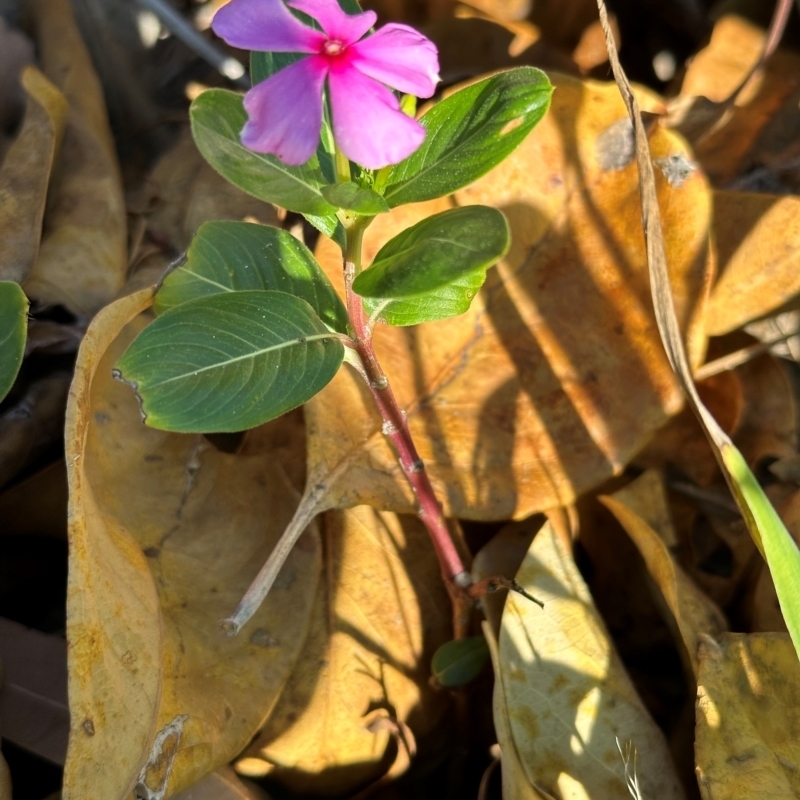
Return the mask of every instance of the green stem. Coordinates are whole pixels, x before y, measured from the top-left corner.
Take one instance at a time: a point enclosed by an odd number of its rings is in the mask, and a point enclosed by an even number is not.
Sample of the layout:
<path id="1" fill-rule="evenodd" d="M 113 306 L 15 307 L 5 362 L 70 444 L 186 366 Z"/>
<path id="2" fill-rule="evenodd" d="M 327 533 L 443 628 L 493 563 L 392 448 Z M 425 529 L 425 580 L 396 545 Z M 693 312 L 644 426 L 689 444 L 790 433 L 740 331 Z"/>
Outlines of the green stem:
<path id="1" fill-rule="evenodd" d="M 335 143 L 334 145 L 335 149 L 334 153 L 335 157 L 335 162 L 337 177 L 337 182 L 343 183 L 351 181 L 350 163 L 346 156 L 341 151 Z"/>

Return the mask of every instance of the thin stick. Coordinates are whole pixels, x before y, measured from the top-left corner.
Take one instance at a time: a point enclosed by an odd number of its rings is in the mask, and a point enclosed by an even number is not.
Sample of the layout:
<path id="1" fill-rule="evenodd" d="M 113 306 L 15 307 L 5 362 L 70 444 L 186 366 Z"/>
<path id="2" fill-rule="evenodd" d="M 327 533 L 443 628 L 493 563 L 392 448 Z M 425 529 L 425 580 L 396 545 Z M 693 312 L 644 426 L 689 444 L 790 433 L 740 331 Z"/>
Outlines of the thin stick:
<path id="1" fill-rule="evenodd" d="M 221 621 L 220 626 L 225 633 L 231 636 L 237 634 L 243 625 L 252 617 L 266 597 L 296 542 L 312 521 L 325 507 L 324 487 L 320 488 L 315 486 L 311 491 L 306 491 L 294 516 L 265 563 L 230 617 Z"/>

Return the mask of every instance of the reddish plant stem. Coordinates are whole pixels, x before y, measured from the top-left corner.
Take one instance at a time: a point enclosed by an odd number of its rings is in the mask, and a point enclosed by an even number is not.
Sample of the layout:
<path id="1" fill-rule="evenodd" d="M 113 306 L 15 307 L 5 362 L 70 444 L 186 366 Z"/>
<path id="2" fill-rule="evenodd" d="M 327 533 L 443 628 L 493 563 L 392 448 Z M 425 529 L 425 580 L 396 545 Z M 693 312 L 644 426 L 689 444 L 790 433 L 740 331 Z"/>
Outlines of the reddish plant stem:
<path id="1" fill-rule="evenodd" d="M 360 269 L 360 254 L 364 226 L 357 222 L 347 230 L 347 245 L 344 261 L 344 273 L 347 310 L 354 343 L 364 369 L 364 376 L 383 420 L 383 432 L 392 443 L 396 451 L 400 465 L 418 501 L 418 515 L 428 530 L 441 567 L 444 578 L 453 595 L 470 587 L 471 579 L 456 548 L 445 521 L 440 504 L 436 497 L 424 464 L 417 451 L 408 426 L 406 417 L 397 402 L 386 375 L 377 358 L 372 341 L 372 332 L 365 313 L 361 297 L 352 291 L 352 284 Z"/>

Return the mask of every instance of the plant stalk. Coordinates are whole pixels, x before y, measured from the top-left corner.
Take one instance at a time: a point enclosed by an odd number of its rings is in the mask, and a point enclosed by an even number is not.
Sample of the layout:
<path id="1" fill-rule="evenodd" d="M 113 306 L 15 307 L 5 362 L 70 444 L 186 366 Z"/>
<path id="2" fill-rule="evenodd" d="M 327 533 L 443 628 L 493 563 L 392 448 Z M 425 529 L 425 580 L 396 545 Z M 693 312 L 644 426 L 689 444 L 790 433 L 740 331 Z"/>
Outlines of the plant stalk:
<path id="1" fill-rule="evenodd" d="M 361 253 L 363 234 L 370 220 L 361 217 L 346 226 L 346 249 L 344 255 L 344 274 L 347 310 L 356 349 L 363 365 L 365 379 L 383 420 L 383 433 L 392 443 L 396 451 L 399 463 L 418 501 L 418 516 L 428 529 L 446 583 L 451 591 L 466 590 L 471 584 L 471 578 L 456 548 L 446 524 L 441 505 L 436 497 L 424 464 L 415 447 L 404 412 L 400 409 L 387 377 L 378 360 L 372 343 L 372 333 L 361 297 L 351 290 L 353 282 L 361 270 Z"/>

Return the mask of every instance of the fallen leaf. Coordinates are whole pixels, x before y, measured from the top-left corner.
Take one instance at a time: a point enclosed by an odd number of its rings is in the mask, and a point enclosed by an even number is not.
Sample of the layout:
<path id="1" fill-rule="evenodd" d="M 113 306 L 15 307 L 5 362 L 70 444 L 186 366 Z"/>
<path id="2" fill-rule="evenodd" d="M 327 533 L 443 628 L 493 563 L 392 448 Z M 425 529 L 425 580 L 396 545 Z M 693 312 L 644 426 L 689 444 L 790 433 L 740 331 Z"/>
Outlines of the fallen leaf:
<path id="1" fill-rule="evenodd" d="M 184 251 L 198 228 L 205 222 L 223 219 L 242 220 L 246 218 L 277 227 L 280 223 L 276 208 L 247 194 L 220 176 L 201 156 L 188 130 L 159 161 L 150 174 L 138 200 L 152 234 L 159 242 L 167 245 L 176 252 Z"/>
<path id="2" fill-rule="evenodd" d="M 636 770 L 644 797 L 664 799 L 686 797 L 676 775 L 664 737 L 641 702 L 611 642 L 587 588 L 571 558 L 548 523 L 537 533 L 515 580 L 544 603 L 544 610 L 519 595 L 510 594 L 506 601 L 498 643 L 499 676 L 494 695 L 495 720 L 506 715 L 510 740 L 499 740 L 503 753 L 514 747 L 529 785 L 554 795 L 582 800 L 618 800 L 627 796 L 624 763 L 618 747 L 630 742 L 636 751 Z"/>
<path id="3" fill-rule="evenodd" d="M 0 486 L 5 485 L 44 452 L 61 441 L 63 426 L 63 417 L 70 380 L 69 373 L 55 372 L 31 383 L 19 397 L 0 417 Z"/>
<path id="4" fill-rule="evenodd" d="M 25 106 L 25 96 L 19 81 L 20 76 L 25 67 L 34 62 L 34 50 L 32 42 L 23 33 L 8 26 L 4 18 L 0 18 L 0 131 L 6 131 L 14 127 Z M 2 151 L 0 151 L 0 161 L 2 158 Z"/>
<path id="5" fill-rule="evenodd" d="M 800 198 L 794 197 L 731 191 L 716 191 L 714 195 L 715 231 L 719 261 L 719 275 L 710 295 L 707 316 L 707 330 L 710 335 L 718 336 L 742 327 L 747 323 L 777 311 L 800 292 L 800 260 L 797 255 L 800 236 Z"/>
<path id="6" fill-rule="evenodd" d="M 240 779 L 231 768 L 225 767 L 207 776 L 196 784 L 173 796 L 173 800 L 270 800 L 270 796 L 262 789 L 254 784 Z"/>
<path id="7" fill-rule="evenodd" d="M 127 265 L 127 223 L 120 171 L 107 117 L 101 86 L 76 26 L 68 0 L 36 0 L 31 5 L 35 17 L 38 49 L 43 72 L 63 94 L 70 106 L 62 146 L 57 160 L 44 222 L 44 231 L 37 259 L 24 285 L 28 296 L 47 304 L 61 304 L 79 316 L 90 316 L 114 298 L 123 286 Z"/>
<path id="8" fill-rule="evenodd" d="M 59 460 L 13 485 L 0 493 L 0 517 L 3 521 L 3 533 L 44 535 L 66 540 L 67 524 L 66 516 L 67 502 L 67 488 L 66 467 L 63 460 Z"/>
<path id="9" fill-rule="evenodd" d="M 22 84 L 28 97 L 25 117 L 17 137 L 8 152 L 0 170 L 0 279 L 21 282 L 26 278 L 37 257 L 42 231 L 42 223 L 53 162 L 59 150 L 68 110 L 67 101 L 59 90 L 36 68 L 28 66 L 22 74 Z"/>
<path id="10" fill-rule="evenodd" d="M 669 545 L 676 544 L 676 536 L 671 523 L 665 490 L 659 474 L 654 471 L 648 471 L 622 489 L 609 496 L 602 496 L 598 499 L 614 514 L 640 552 L 649 573 L 659 590 L 668 611 L 666 618 L 671 624 L 688 660 L 689 672 L 696 679 L 698 672 L 698 648 L 701 635 L 717 636 L 729 627 L 719 608 L 693 583 L 673 557 Z"/>
<path id="11" fill-rule="evenodd" d="M 673 124 L 695 144 L 695 155 L 716 186 L 725 183 L 750 166 L 753 148 L 760 134 L 773 117 L 785 105 L 796 104 L 795 92 L 800 88 L 800 55 L 785 48 L 779 48 L 742 91 L 727 115 L 713 132 L 707 133 L 715 118 L 715 104 L 725 100 L 733 93 L 759 59 L 766 36 L 766 31 L 735 13 L 728 13 L 717 19 L 709 44 L 691 59 L 682 83 L 680 95 L 672 104 Z"/>
<path id="12" fill-rule="evenodd" d="M 1 753 L 0 756 L 0 800 L 12 800 L 12 793 L 11 776 L 6 762 Z"/>
<path id="13" fill-rule="evenodd" d="M 63 637 L 40 632 L 0 617 L 0 650 L 3 654 L 3 679 L 0 685 L 0 727 L 4 739 L 54 764 L 63 765 L 66 752 L 70 718 L 67 697 L 66 643 Z"/>
<path id="14" fill-rule="evenodd" d="M 708 640 L 701 645 L 697 705 L 696 754 L 698 783 L 703 800 L 741 800 L 758 797 L 791 800 L 800 794 L 800 712 L 800 664 L 789 636 L 784 634 L 724 634 L 718 641 Z"/>
<path id="15" fill-rule="evenodd" d="M 309 635 L 294 672 L 265 727 L 236 768 L 245 774 L 271 774 L 298 793 L 346 793 L 377 779 L 393 765 L 388 751 L 391 729 L 409 725 L 417 739 L 439 726 L 448 704 L 446 694 L 432 690 L 428 683 L 434 650 L 452 635 L 450 603 L 441 581 L 438 563 L 421 523 L 415 517 L 390 515 L 361 505 L 345 512 L 329 512 L 322 518 L 325 558 L 325 577 L 318 590 Z M 398 742 L 398 758 L 407 745 Z"/>
<path id="16" fill-rule="evenodd" d="M 505 211 L 512 229 L 511 253 L 493 270 L 467 314 L 405 331 L 381 326 L 376 331 L 376 348 L 448 515 L 481 520 L 518 518 L 567 503 L 620 471 L 661 425 L 681 408 L 682 397 L 658 338 L 650 298 L 635 164 L 604 170 L 597 144 L 609 129 L 626 142 L 625 109 L 614 86 L 552 75 L 556 88 L 551 111 L 507 161 L 454 198 L 458 205 L 482 203 Z M 393 454 L 380 433 L 380 421 L 358 376 L 344 370 L 308 405 L 310 481 L 327 487 L 329 502 L 340 507 L 362 503 L 401 512 L 414 506 Z M 711 268 L 707 237 L 711 202 L 704 178 L 696 171 L 680 187 L 659 179 L 659 195 L 665 211 L 672 282 L 693 363 L 698 364 L 705 346 L 701 317 Z M 398 209 L 377 219 L 365 234 L 365 264 L 386 240 L 423 217 L 448 207 L 444 199 Z M 656 158 L 685 153 L 684 145 L 673 135 L 656 128 L 650 141 Z M 317 254 L 331 279 L 341 287 L 341 258 L 332 242 L 321 240 Z M 656 97 L 642 92 L 643 101 L 651 107 L 659 103 Z"/>
<path id="17" fill-rule="evenodd" d="M 300 653 L 312 611 L 321 558 L 317 537 L 308 532 L 293 551 L 272 594 L 246 631 L 234 639 L 221 634 L 218 624 L 240 596 L 287 523 L 298 497 L 294 486 L 303 479 L 294 466 L 301 451 L 303 431 L 296 414 L 251 432 L 235 454 L 220 451 L 202 437 L 168 434 L 144 427 L 131 389 L 112 378 L 112 366 L 147 319 L 137 316 L 152 302 L 152 287 L 127 296 L 102 310 L 90 326 L 80 350 L 67 413 L 66 451 L 70 488 L 70 561 L 68 595 L 69 689 L 72 724 L 64 781 L 64 800 L 126 800 L 138 782 L 156 799 L 179 790 L 232 759 L 249 742 L 274 704 Z"/>

